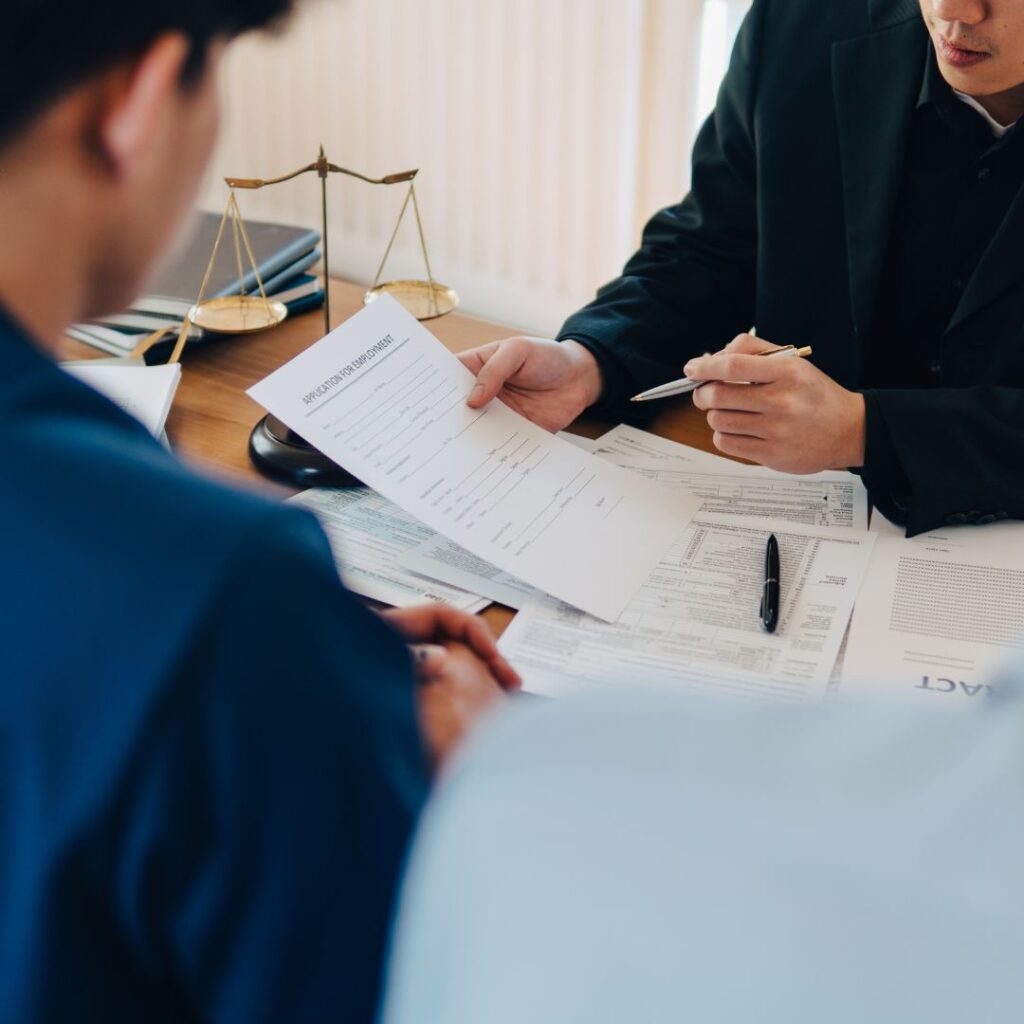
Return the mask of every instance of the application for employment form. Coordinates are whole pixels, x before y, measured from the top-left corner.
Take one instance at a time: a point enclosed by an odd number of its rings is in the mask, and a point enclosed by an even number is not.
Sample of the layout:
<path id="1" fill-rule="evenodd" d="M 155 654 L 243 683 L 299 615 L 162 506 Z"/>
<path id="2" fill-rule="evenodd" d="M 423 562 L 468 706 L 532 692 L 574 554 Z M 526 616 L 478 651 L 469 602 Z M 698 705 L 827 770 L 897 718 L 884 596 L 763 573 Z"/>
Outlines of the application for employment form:
<path id="1" fill-rule="evenodd" d="M 521 673 L 528 691 L 556 696 L 602 684 L 625 685 L 639 680 L 751 699 L 799 700 L 818 699 L 825 693 L 875 539 L 871 533 L 700 513 L 615 623 L 604 623 L 549 598 L 535 598 L 514 620 L 499 644 Z M 757 611 L 763 582 L 766 538 L 773 531 L 780 542 L 783 604 L 778 632 L 765 634 Z"/>
<path id="2" fill-rule="evenodd" d="M 1008 522 L 938 529 L 909 539 L 875 510 L 871 529 L 879 538 L 854 612 L 839 694 L 844 697 L 866 693 L 881 694 L 954 708 L 967 707 L 990 694 L 990 682 L 1000 666 L 1024 649 L 1024 523 Z"/>
<path id="3" fill-rule="evenodd" d="M 248 394 L 336 462 L 433 529 L 528 584 L 602 618 L 615 619 L 699 507 L 699 499 L 685 499 L 634 476 L 539 428 L 498 401 L 476 411 L 465 404 L 475 380 L 467 369 L 395 301 L 384 296 L 250 390 Z"/>

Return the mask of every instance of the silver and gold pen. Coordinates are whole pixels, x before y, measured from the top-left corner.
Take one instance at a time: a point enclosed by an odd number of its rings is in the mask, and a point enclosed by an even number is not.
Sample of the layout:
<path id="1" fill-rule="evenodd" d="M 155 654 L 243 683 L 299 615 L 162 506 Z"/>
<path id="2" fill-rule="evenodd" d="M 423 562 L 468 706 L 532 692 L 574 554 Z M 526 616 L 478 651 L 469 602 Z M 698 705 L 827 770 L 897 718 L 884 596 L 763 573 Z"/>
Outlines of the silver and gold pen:
<path id="1" fill-rule="evenodd" d="M 696 381 L 685 377 L 680 379 L 663 384 L 638 394 L 631 398 L 631 402 L 640 402 L 654 400 L 692 392 L 703 386 L 708 381 Z M 789 345 L 756 354 L 760 356 L 785 356 L 805 358 L 812 354 L 811 346 L 799 347 Z"/>

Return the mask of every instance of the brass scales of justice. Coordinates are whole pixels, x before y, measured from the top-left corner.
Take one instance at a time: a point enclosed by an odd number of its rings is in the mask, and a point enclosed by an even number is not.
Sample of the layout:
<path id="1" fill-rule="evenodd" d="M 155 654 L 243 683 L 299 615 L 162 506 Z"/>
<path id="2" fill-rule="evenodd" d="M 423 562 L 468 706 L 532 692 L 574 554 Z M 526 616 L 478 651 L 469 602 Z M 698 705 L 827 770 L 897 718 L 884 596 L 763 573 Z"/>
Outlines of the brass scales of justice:
<path id="1" fill-rule="evenodd" d="M 329 241 L 327 179 L 330 174 L 342 174 L 376 186 L 408 183 L 409 187 L 372 285 L 364 295 L 364 305 L 387 293 L 419 320 L 433 319 L 451 312 L 459 302 L 456 291 L 434 280 L 414 185 L 418 169 L 373 178 L 329 162 L 321 145 L 317 160 L 288 174 L 269 179 L 227 177 L 225 181 L 231 191 L 197 303 L 191 308 L 171 361 L 179 357 L 191 324 L 222 333 L 253 333 L 274 327 L 287 317 L 286 306 L 267 297 L 235 195 L 235 189 L 256 190 L 283 183 L 315 171 L 321 182 L 322 235 L 324 290 L 324 335 L 331 332 Z M 274 417 L 269 415 L 260 420 L 250 436 L 249 451 L 254 464 L 269 477 L 301 487 L 346 485 L 359 482 Z M 242 280 L 241 254 L 243 247 L 255 275 L 258 293 L 244 293 L 205 300 L 205 292 L 226 227 L 230 220 L 240 284 Z M 409 205 L 412 204 L 427 280 L 380 281 Z"/>

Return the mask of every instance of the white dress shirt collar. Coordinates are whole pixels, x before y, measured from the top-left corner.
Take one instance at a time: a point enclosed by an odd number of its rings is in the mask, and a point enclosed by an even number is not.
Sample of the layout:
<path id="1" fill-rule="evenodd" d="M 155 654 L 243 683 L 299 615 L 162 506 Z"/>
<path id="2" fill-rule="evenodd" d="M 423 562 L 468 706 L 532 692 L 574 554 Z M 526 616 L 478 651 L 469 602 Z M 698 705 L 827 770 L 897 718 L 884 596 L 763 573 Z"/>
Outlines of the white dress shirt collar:
<path id="1" fill-rule="evenodd" d="M 990 113 L 973 97 L 967 94 L 953 90 L 957 98 L 980 114 L 986 121 L 996 138 L 1000 139 L 1013 127 L 1016 122 L 1006 125 L 1002 125 L 994 119 Z"/>

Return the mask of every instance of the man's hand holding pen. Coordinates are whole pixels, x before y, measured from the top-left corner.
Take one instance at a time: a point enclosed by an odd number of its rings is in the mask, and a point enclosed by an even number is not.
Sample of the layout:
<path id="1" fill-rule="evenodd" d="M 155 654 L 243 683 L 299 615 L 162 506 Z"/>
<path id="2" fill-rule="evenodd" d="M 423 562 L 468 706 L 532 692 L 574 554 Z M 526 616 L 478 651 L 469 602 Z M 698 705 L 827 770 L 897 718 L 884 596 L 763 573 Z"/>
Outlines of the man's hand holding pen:
<path id="1" fill-rule="evenodd" d="M 719 451 L 786 472 L 805 474 L 828 469 L 858 467 L 864 462 L 865 412 L 863 396 L 843 388 L 805 359 L 758 357 L 779 347 L 748 334 L 739 336 L 720 352 L 690 360 L 683 369 L 688 377 L 709 382 L 691 393 L 695 406 L 705 411 Z M 489 344 L 460 355 L 460 359 L 479 378 L 468 404 L 477 409 L 497 397 L 534 422 L 552 431 L 564 428 L 601 395 L 601 373 L 593 356 L 580 344 L 519 337 Z"/>
<path id="2" fill-rule="evenodd" d="M 692 394 L 694 405 L 705 411 L 718 449 L 728 455 L 744 458 L 780 471 L 801 474 L 863 466 L 865 437 L 865 407 L 862 395 L 844 389 L 806 359 L 757 358 L 777 346 L 748 334 L 740 335 L 721 352 L 689 360 L 683 371 L 689 377 L 709 382 Z"/>

